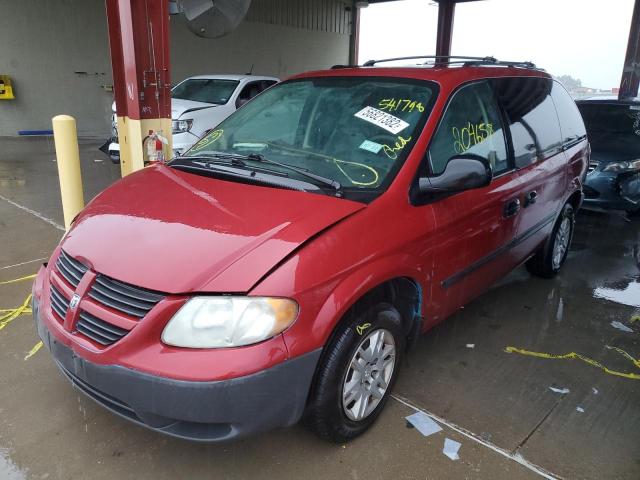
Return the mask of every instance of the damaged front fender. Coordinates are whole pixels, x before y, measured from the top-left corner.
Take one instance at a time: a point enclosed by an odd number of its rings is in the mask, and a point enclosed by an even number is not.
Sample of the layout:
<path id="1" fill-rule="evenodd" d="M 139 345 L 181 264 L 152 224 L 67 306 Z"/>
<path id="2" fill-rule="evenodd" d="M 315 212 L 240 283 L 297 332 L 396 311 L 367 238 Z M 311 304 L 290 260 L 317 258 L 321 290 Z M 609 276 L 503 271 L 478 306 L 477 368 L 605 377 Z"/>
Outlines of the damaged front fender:
<path id="1" fill-rule="evenodd" d="M 640 172 L 634 172 L 633 174 L 621 176 L 619 180 L 619 187 L 620 195 L 626 200 L 640 207 Z"/>

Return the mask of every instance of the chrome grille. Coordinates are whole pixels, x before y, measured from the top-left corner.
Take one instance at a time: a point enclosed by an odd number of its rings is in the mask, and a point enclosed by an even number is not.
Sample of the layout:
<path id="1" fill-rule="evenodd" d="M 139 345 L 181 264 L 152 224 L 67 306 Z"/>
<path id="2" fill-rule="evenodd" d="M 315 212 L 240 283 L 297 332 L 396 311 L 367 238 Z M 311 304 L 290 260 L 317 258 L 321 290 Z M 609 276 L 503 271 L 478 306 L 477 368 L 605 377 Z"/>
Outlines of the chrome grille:
<path id="1" fill-rule="evenodd" d="M 88 269 L 88 267 L 67 254 L 62 249 L 56 263 L 56 267 L 59 273 L 63 276 L 66 281 L 74 287 L 77 287 L 81 279 Z"/>
<path id="2" fill-rule="evenodd" d="M 88 295 L 92 298 L 100 303 L 118 311 L 139 319 L 143 318 L 164 296 L 158 293 L 115 280 L 103 275 L 98 275 Z"/>
<path id="3" fill-rule="evenodd" d="M 59 318 L 59 320 L 64 321 L 67 310 L 68 310 L 69 302 L 59 290 L 51 284 L 50 288 L 51 296 L 51 305 L 54 312 Z"/>
<path id="4" fill-rule="evenodd" d="M 119 340 L 129 332 L 129 331 L 113 325 L 102 320 L 82 310 L 79 314 L 79 319 L 76 325 L 76 330 L 85 336 L 104 346 L 108 346 Z"/>
<path id="5" fill-rule="evenodd" d="M 87 294 L 95 303 L 112 310 L 127 318 L 130 324 L 132 318 L 138 320 L 142 319 L 154 306 L 164 298 L 163 294 L 125 283 L 101 274 L 97 274 Z M 80 282 L 89 269 L 86 265 L 70 256 L 62 250 L 56 262 L 56 269 L 59 274 L 55 282 L 51 282 L 51 303 L 53 315 L 62 323 L 69 308 L 70 300 L 61 292 L 66 290 L 60 282 L 65 281 L 70 284 L 73 290 L 77 289 Z M 84 306 L 78 313 L 78 317 L 75 327 L 75 332 L 102 346 L 110 346 L 125 336 L 129 331 L 86 311 Z"/>

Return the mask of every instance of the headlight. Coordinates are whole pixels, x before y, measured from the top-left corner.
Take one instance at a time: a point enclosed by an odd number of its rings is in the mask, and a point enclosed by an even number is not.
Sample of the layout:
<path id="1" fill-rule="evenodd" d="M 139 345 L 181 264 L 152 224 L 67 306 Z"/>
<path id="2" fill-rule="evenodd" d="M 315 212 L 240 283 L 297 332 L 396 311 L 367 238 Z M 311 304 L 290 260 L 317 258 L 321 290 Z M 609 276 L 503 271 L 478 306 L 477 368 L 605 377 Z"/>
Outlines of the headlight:
<path id="1" fill-rule="evenodd" d="M 190 299 L 173 317 L 162 332 L 162 341 L 166 344 L 180 347 L 197 348 L 219 348 L 234 347 L 252 344 L 268 339 L 282 332 L 296 320 L 298 313 L 298 306 L 295 301 L 283 298 L 215 296 L 201 296 Z"/>
<path id="2" fill-rule="evenodd" d="M 187 119 L 183 120 L 172 120 L 172 133 L 174 134 L 187 132 L 191 130 L 193 123 L 193 119 Z"/>
<path id="3" fill-rule="evenodd" d="M 624 172 L 629 171 L 640 170 L 640 158 L 635 160 L 609 163 L 602 171 L 609 172 Z"/>

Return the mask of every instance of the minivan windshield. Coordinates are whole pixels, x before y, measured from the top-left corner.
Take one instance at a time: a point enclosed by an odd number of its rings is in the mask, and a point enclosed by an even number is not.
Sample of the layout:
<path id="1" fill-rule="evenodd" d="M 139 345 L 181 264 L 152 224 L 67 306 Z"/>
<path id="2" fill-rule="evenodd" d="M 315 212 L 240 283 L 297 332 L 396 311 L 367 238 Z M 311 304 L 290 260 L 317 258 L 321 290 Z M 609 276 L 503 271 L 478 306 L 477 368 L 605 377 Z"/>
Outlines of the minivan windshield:
<path id="1" fill-rule="evenodd" d="M 421 131 L 435 99 L 436 86 L 432 82 L 378 77 L 324 77 L 289 81 L 272 87 L 238 110 L 192 147 L 181 160 L 214 155 L 223 156 L 237 155 L 242 157 L 247 168 L 257 166 L 252 160 L 261 159 L 268 161 L 260 164 L 262 173 L 267 169 L 297 180 L 315 183 L 311 175 L 304 175 L 305 171 L 323 179 L 323 184 L 317 184 L 322 193 L 328 193 L 324 187 L 332 182 L 339 186 L 339 196 L 368 202 L 385 190 L 401 166 Z M 277 164 L 295 167 L 303 173 Z"/>
<path id="2" fill-rule="evenodd" d="M 227 103 L 239 83 L 237 80 L 213 79 L 205 79 L 195 78 L 193 79 L 188 79 L 180 83 L 173 88 L 171 94 L 172 98 L 215 104 L 223 104 Z"/>

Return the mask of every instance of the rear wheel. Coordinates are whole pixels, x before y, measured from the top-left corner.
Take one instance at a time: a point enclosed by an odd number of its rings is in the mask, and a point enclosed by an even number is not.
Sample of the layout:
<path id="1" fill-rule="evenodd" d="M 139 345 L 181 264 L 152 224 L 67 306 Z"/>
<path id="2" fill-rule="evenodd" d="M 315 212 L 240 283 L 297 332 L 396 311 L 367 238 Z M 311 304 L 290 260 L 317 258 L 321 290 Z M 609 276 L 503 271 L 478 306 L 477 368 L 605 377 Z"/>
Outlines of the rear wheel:
<path id="1" fill-rule="evenodd" d="M 553 229 L 551 234 L 543 246 L 531 259 L 527 261 L 526 266 L 531 274 L 544 278 L 552 278 L 559 272 L 566 259 L 572 239 L 574 227 L 574 210 L 571 204 L 567 203 L 563 208 L 561 213 Z"/>
<path id="2" fill-rule="evenodd" d="M 314 381 L 304 421 L 319 437 L 337 442 L 345 442 L 361 434 L 371 426 L 383 408 L 395 382 L 405 346 L 405 337 L 401 327 L 401 317 L 397 309 L 386 303 L 380 303 L 372 307 L 366 308 L 359 314 L 352 314 L 350 319 L 338 328 L 322 357 Z"/>

